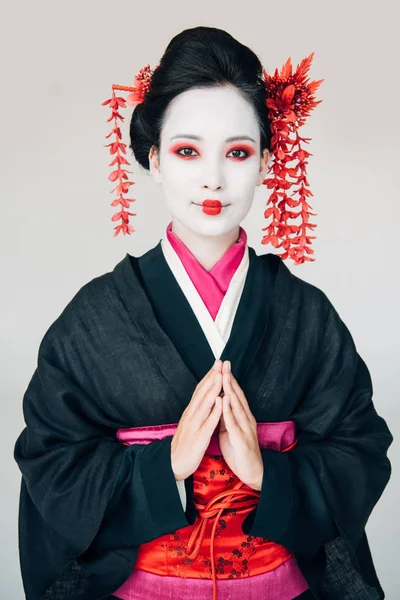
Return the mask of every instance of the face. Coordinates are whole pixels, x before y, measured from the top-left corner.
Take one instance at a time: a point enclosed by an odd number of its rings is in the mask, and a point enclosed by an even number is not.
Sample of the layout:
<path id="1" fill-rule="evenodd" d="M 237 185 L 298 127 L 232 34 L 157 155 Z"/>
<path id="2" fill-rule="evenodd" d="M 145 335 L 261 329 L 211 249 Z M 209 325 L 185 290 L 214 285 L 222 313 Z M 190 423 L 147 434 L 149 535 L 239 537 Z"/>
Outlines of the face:
<path id="1" fill-rule="evenodd" d="M 149 152 L 150 172 L 154 180 L 161 184 L 167 207 L 173 219 L 190 232 L 203 236 L 217 236 L 225 234 L 239 225 L 251 208 L 256 186 L 262 184 L 267 172 L 269 154 L 267 150 L 260 156 L 260 131 L 255 111 L 249 102 L 232 86 L 205 88 L 193 88 L 175 97 L 166 110 L 160 136 L 159 152 L 154 147 Z M 219 200 L 223 207 L 219 212 L 203 210 L 202 204 L 203 200 Z"/>

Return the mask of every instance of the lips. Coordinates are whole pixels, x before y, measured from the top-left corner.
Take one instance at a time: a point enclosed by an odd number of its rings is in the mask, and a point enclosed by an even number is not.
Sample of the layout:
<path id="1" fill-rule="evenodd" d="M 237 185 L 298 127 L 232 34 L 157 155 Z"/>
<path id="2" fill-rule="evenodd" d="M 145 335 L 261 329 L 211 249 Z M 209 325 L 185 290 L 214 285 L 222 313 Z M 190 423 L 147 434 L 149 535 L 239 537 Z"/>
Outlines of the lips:
<path id="1" fill-rule="evenodd" d="M 197 203 L 193 202 L 196 206 L 210 207 L 215 208 L 222 208 L 230 205 L 228 204 L 230 203 L 224 204 L 223 204 L 218 200 L 212 200 L 208 199 L 210 200 L 205 200 L 201 203 Z"/>
<path id="2" fill-rule="evenodd" d="M 215 200 L 207 199 L 202 202 L 202 206 L 204 206 L 216 208 L 220 208 L 222 207 L 222 203 L 218 200 Z"/>

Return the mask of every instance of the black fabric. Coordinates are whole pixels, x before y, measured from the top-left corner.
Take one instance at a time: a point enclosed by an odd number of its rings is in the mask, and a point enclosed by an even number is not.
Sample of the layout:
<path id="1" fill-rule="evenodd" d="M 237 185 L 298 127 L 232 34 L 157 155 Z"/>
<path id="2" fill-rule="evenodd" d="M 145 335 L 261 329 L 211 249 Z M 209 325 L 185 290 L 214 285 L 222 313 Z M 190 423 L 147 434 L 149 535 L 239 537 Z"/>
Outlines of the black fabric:
<path id="1" fill-rule="evenodd" d="M 179 346 L 179 336 L 173 341 L 156 317 L 149 286 L 143 288 L 145 262 L 128 255 L 111 271 L 83 286 L 48 330 L 39 347 L 38 364 L 22 401 L 26 426 L 15 444 L 14 455 L 22 474 L 19 520 L 19 542 L 22 577 L 27 600 L 104 599 L 121 586 L 132 571 L 140 544 L 194 522 L 192 477 L 185 481 L 189 502 L 184 513 L 170 464 L 170 437 L 150 444 L 125 446 L 115 439 L 117 429 L 178 422 L 200 378 L 211 366 L 213 358 L 204 341 L 198 364 L 193 358 L 197 341 L 205 335 L 196 327 L 187 305 L 184 336 L 190 339 L 185 352 Z M 386 454 L 392 438 L 384 420 L 375 411 L 369 374 L 346 327 L 324 293 L 293 275 L 280 259 L 271 254 L 252 258 L 237 314 L 249 319 L 246 326 L 257 334 L 243 344 L 239 318 L 234 321 L 229 358 L 257 422 L 294 419 L 299 431 L 298 447 L 286 454 L 264 451 L 265 471 L 259 506 L 245 520 L 249 533 L 280 541 L 292 550 L 317 599 L 375 600 L 384 596 L 375 573 L 364 529 L 367 519 L 390 478 L 390 465 Z M 160 257 L 159 244 L 146 258 Z M 305 518 L 303 527 L 298 531 L 299 520 Z M 254 328 L 258 318 L 262 327 Z M 277 511 L 271 520 L 271 508 Z"/>
<path id="2" fill-rule="evenodd" d="M 158 322 L 178 351 L 180 356 L 197 380 L 201 380 L 210 368 L 215 359 L 206 337 L 191 307 L 164 257 L 160 243 L 152 250 L 137 259 L 131 256 L 131 264 L 142 284 Z M 265 336 L 268 324 L 271 295 L 280 259 L 273 254 L 268 261 L 263 261 L 258 258 L 253 248 L 249 247 L 249 266 L 244 287 L 236 312 L 230 336 L 219 359 L 230 360 L 238 379 L 242 382 L 250 369 L 250 378 L 257 372 L 259 382 L 263 372 L 263 354 L 257 352 Z"/>
<path id="3" fill-rule="evenodd" d="M 306 591 L 298 596 L 297 596 L 292 600 L 313 600 L 316 598 L 310 590 L 306 590 Z"/>
<path id="4" fill-rule="evenodd" d="M 236 379 L 248 390 L 249 395 L 253 396 L 262 381 L 265 356 L 264 350 L 270 313 L 269 307 L 274 290 L 275 281 L 280 261 L 274 254 L 267 255 L 262 261 L 256 254 L 253 248 L 249 247 L 249 266 L 244 288 L 236 313 L 230 336 L 220 357 L 221 361 L 230 359 Z M 156 318 L 161 327 L 172 341 L 185 363 L 198 380 L 202 379 L 214 361 L 214 357 L 205 335 L 192 309 L 165 259 L 160 244 L 158 246 L 138 259 L 131 258 L 131 263 L 150 301 Z M 321 544 L 334 538 L 339 533 L 325 500 L 318 478 L 308 459 L 300 460 L 295 470 L 297 481 L 292 483 L 303 497 L 308 516 L 306 520 L 304 514 L 293 514 L 293 526 L 290 531 L 296 531 L 306 548 L 319 548 Z M 276 498 L 279 512 L 282 497 L 289 497 L 289 491 L 278 489 L 269 479 L 262 496 L 262 512 L 270 513 L 272 522 L 277 517 L 274 505 L 265 505 L 268 487 L 271 498 Z M 186 505 L 191 514 L 195 511 L 192 492 Z M 244 525 L 244 533 L 249 533 L 248 523 L 255 517 L 249 516 Z M 266 452 L 264 456 L 272 460 L 277 453 Z"/>

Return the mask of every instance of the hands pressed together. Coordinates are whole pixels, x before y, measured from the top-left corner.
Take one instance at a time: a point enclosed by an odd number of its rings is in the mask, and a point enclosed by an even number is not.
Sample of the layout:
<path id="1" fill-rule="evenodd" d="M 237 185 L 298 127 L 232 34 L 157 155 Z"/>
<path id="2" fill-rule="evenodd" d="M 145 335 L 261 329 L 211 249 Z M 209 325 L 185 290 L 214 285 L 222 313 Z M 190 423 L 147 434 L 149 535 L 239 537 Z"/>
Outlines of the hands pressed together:
<path id="1" fill-rule="evenodd" d="M 196 387 L 191 400 L 183 413 L 171 443 L 171 462 L 176 481 L 185 479 L 197 469 L 209 444 L 211 437 L 219 422 L 219 443 L 223 457 L 231 470 L 241 481 L 256 490 L 260 490 L 263 476 L 263 463 L 257 435 L 257 424 L 243 391 L 230 370 L 230 362 L 218 360 Z"/>

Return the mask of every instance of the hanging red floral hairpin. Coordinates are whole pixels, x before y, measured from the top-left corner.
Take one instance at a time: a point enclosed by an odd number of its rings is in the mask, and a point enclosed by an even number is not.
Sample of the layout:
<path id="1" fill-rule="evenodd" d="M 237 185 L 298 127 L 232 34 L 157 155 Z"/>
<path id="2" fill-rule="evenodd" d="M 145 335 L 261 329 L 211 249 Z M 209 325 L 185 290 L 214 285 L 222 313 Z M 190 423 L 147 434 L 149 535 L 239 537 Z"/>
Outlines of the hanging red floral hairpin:
<path id="1" fill-rule="evenodd" d="M 111 204 L 111 206 L 121 205 L 122 209 L 112 216 L 112 222 L 121 219 L 122 223 L 114 228 L 115 229 L 114 238 L 122 231 L 124 235 L 129 234 L 135 231 L 133 227 L 129 224 L 129 216 L 136 216 L 136 213 L 130 212 L 124 209 L 129 207 L 129 203 L 136 201 L 136 198 L 124 198 L 123 195 L 129 192 L 129 187 L 136 182 L 129 180 L 127 173 L 133 173 L 123 168 L 122 165 L 131 165 L 122 154 L 126 154 L 126 144 L 122 142 L 122 136 L 120 128 L 118 127 L 117 118 L 124 122 L 124 117 L 118 112 L 120 108 L 124 108 L 127 106 L 133 106 L 142 103 L 151 85 L 152 72 L 149 64 L 142 68 L 135 77 L 133 87 L 123 86 L 112 84 L 112 97 L 101 104 L 103 106 L 110 104 L 112 112 L 110 117 L 107 122 L 114 120 L 114 127 L 110 133 L 104 137 L 108 138 L 114 133 L 116 137 L 115 141 L 105 146 L 110 148 L 110 154 L 116 154 L 116 156 L 109 166 L 117 165 L 117 169 L 111 172 L 108 179 L 113 182 L 119 180 L 118 186 L 109 193 L 117 192 L 117 198 Z M 115 95 L 115 90 L 126 91 L 130 92 L 126 99 Z"/>
<path id="2" fill-rule="evenodd" d="M 314 55 L 314 52 L 297 66 L 296 72 L 292 74 L 291 58 L 289 58 L 279 74 L 277 70 L 272 78 L 264 69 L 264 78 L 268 94 L 266 104 L 268 108 L 272 134 L 271 149 L 273 160 L 268 172 L 273 171 L 274 177 L 265 179 L 263 183 L 273 191 L 267 203 L 273 205 L 264 212 L 265 219 L 272 216 L 272 223 L 261 230 L 269 232 L 262 239 L 262 244 L 270 243 L 277 248 L 281 247 L 286 251 L 278 255 L 283 259 L 290 257 L 296 265 L 316 260 L 306 255 L 315 253 L 309 246 L 316 237 L 308 235 L 307 228 L 312 230 L 317 226 L 309 221 L 309 216 L 317 214 L 309 211 L 311 207 L 307 201 L 307 197 L 312 196 L 307 178 L 306 167 L 308 163 L 307 158 L 312 155 L 301 147 L 301 142 L 309 143 L 310 138 L 301 138 L 298 133 L 298 128 L 304 124 L 312 109 L 322 101 L 315 101 L 314 93 L 324 80 L 309 82 L 306 77 Z M 300 193 L 297 200 L 287 195 L 287 191 L 295 184 L 300 186 L 292 193 Z M 300 216 L 303 220 L 300 225 L 288 224 L 288 219 L 294 219 Z M 287 163 L 297 161 L 296 165 L 289 168 Z M 300 208 L 297 212 L 290 210 L 292 208 Z M 295 181 L 289 182 L 287 177 L 295 179 Z M 291 134 L 295 135 L 295 139 L 290 139 Z M 290 238 L 290 233 L 295 236 Z"/>

